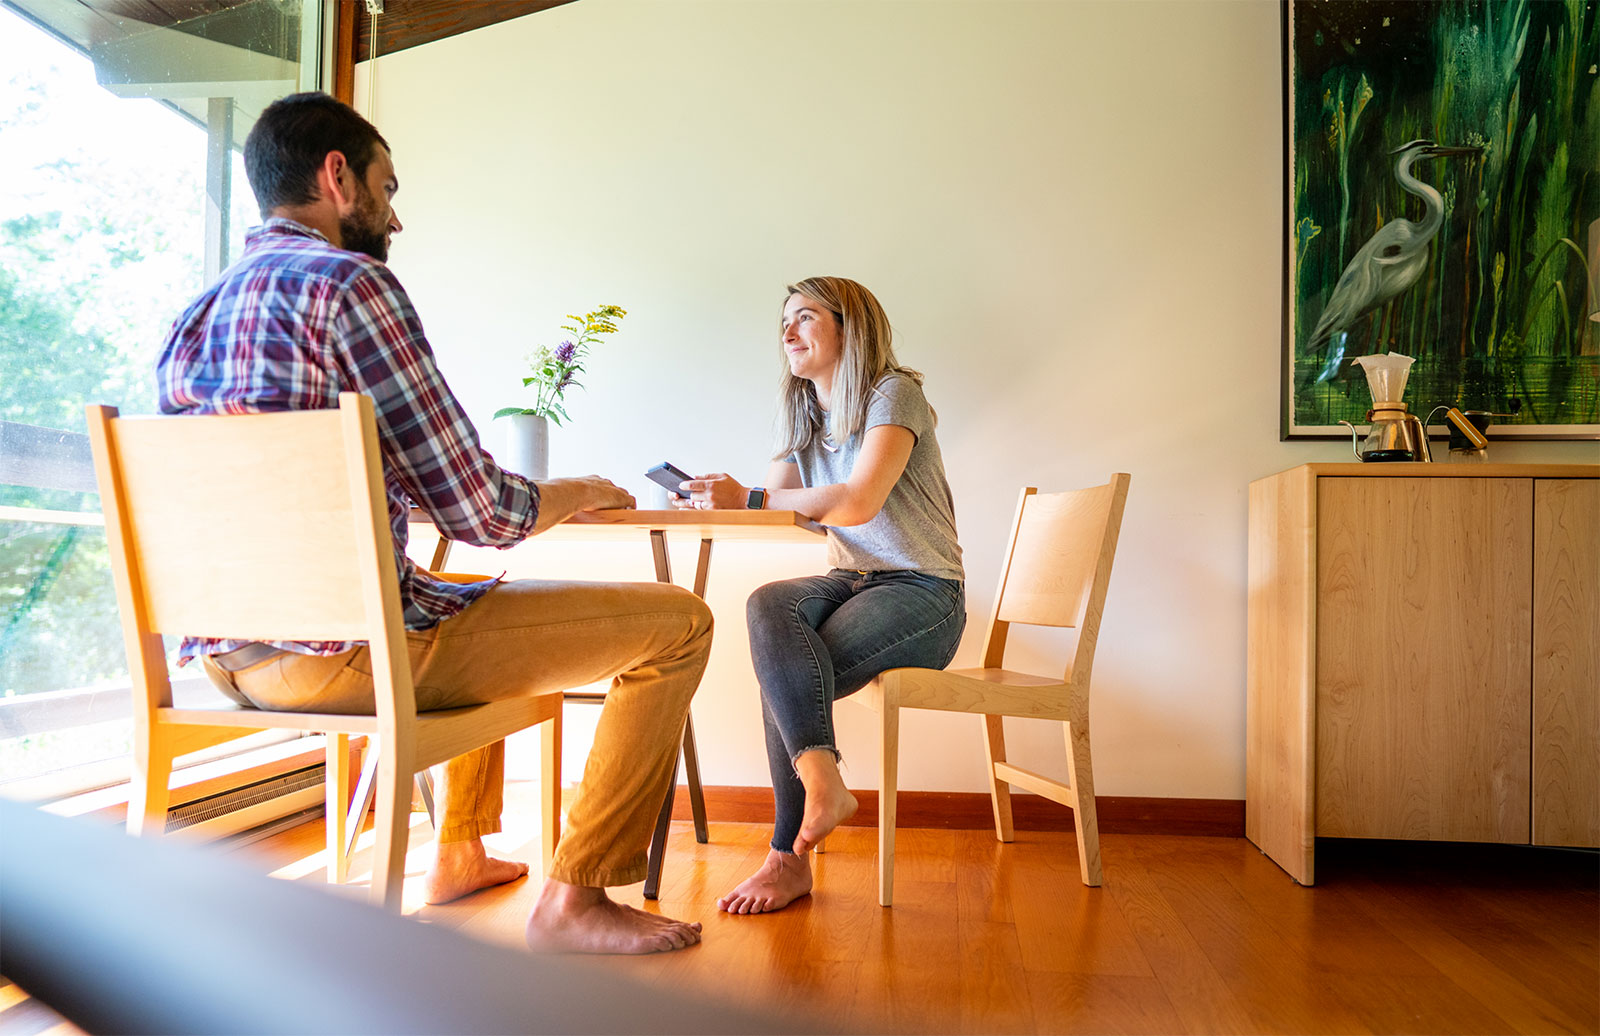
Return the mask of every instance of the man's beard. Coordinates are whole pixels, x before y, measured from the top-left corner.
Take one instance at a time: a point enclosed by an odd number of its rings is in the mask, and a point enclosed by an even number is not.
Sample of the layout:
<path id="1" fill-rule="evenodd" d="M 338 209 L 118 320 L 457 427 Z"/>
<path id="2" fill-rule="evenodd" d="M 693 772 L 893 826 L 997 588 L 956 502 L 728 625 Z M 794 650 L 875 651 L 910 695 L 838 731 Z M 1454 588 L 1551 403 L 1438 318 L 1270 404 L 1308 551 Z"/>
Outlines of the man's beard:
<path id="1" fill-rule="evenodd" d="M 340 230 L 343 248 L 368 255 L 381 262 L 386 262 L 388 245 L 387 234 L 387 220 L 380 219 L 375 198 L 364 184 L 359 184 L 357 203 L 354 211 L 340 219 Z"/>

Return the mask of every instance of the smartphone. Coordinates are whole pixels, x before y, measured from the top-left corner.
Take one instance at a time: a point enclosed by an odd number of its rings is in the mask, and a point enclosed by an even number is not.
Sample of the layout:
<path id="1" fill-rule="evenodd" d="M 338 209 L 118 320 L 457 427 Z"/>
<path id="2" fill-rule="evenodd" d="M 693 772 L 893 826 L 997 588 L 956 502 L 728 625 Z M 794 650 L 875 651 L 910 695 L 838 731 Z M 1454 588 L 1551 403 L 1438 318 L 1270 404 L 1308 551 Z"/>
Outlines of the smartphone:
<path id="1" fill-rule="evenodd" d="M 678 487 L 682 482 L 690 480 L 691 476 L 670 463 L 664 462 L 649 469 L 645 476 L 675 495 L 687 499 L 688 495 Z"/>

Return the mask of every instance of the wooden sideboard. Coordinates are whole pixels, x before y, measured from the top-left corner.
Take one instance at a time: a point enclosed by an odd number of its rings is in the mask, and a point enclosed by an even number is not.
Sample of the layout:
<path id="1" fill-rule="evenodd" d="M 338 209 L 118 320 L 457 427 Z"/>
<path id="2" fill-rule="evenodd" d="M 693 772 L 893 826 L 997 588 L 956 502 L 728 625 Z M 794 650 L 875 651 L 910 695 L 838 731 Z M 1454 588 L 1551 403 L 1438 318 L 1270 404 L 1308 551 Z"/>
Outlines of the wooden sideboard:
<path id="1" fill-rule="evenodd" d="M 1600 465 L 1348 464 L 1307 464 L 1251 483 L 1249 495 L 1246 836 L 1302 884 L 1313 884 L 1315 840 L 1318 836 L 1600 846 Z"/>

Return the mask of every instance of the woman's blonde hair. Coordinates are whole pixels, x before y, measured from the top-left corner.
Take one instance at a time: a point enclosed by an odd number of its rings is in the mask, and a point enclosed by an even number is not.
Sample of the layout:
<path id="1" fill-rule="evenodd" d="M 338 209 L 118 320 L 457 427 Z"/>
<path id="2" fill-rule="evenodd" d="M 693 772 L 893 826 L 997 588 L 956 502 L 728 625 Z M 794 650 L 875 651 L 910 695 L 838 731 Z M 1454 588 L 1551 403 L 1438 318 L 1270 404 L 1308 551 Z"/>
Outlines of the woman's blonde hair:
<path id="1" fill-rule="evenodd" d="M 839 446 L 864 431 L 870 394 L 885 373 L 903 374 L 921 385 L 923 374 L 898 364 L 892 348 L 892 328 L 885 312 L 871 292 L 856 281 L 838 277 L 810 277 L 788 287 L 784 302 L 797 293 L 826 306 L 840 326 L 841 350 L 832 387 L 831 410 L 825 416 L 811 382 L 792 374 L 785 361 L 779 390 L 777 450 L 773 459 L 782 459 L 810 445 L 821 434 Z"/>

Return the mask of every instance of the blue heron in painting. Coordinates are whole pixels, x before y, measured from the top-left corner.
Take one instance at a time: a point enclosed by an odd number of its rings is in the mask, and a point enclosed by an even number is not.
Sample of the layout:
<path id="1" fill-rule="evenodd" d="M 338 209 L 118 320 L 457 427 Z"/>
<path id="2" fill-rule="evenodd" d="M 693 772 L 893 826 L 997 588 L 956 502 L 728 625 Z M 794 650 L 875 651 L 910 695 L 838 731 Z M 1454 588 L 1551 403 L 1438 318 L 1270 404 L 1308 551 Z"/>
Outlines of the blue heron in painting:
<path id="1" fill-rule="evenodd" d="M 1444 223 L 1444 201 L 1438 190 L 1412 176 L 1411 167 L 1419 160 L 1438 157 L 1479 154 L 1482 148 L 1442 146 L 1421 138 L 1396 148 L 1395 176 L 1401 188 L 1423 200 L 1425 217 L 1418 223 L 1399 217 L 1384 224 L 1358 251 L 1342 273 L 1308 342 L 1308 352 L 1327 344 L 1327 359 L 1315 382 L 1332 379 L 1346 359 L 1346 344 L 1351 324 L 1362 314 L 1400 295 L 1418 279 L 1427 265 L 1428 245 Z"/>

